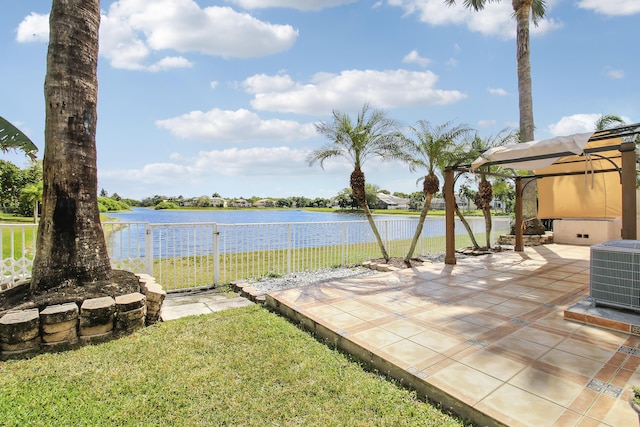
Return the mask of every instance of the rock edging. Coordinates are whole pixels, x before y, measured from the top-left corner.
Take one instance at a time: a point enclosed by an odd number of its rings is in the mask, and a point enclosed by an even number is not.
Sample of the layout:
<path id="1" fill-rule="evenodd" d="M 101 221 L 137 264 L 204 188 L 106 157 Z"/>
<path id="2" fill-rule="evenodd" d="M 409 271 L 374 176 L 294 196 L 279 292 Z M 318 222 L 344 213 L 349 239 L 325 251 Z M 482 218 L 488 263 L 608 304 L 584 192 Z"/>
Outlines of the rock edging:
<path id="1" fill-rule="evenodd" d="M 131 334 L 139 329 L 153 324 L 159 321 L 163 302 L 167 294 L 151 275 L 136 274 L 140 284 L 140 291 L 112 298 L 108 296 L 84 300 L 80 305 L 72 302 L 47 306 L 41 311 L 37 308 L 9 311 L 0 318 L 0 356 L 10 356 L 43 349 L 104 341 L 112 338 Z"/>

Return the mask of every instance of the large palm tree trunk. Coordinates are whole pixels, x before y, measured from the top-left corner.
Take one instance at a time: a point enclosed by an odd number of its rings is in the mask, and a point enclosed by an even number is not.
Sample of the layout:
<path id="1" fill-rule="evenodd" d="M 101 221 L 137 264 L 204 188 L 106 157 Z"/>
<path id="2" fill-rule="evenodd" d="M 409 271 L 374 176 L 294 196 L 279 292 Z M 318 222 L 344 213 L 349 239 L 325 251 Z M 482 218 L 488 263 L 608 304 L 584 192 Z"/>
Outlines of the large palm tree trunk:
<path id="1" fill-rule="evenodd" d="M 530 34 L 529 30 L 530 22 L 530 14 L 533 0 L 512 0 L 512 5 L 515 13 L 517 28 L 517 75 L 519 100 L 520 132 L 520 138 L 521 142 L 528 142 L 534 140 L 534 127 L 532 92 L 532 85 L 530 55 Z M 525 218 L 537 218 L 537 183 L 534 181 L 526 186 L 523 195 L 523 214 Z M 540 221 L 536 219 L 535 222 L 534 232 L 542 227 L 542 231 L 545 232 Z"/>
<path id="2" fill-rule="evenodd" d="M 41 220 L 38 233 L 31 288 L 35 291 L 45 290 L 68 281 L 75 285 L 109 279 L 112 274 L 104 236 L 100 222 L 97 200 L 97 177 L 95 136 L 97 120 L 97 80 L 98 34 L 100 18 L 100 0 L 53 0 L 50 18 L 50 36 L 47 59 L 47 71 L 45 81 L 45 103 L 46 107 L 43 204 Z"/>
<path id="3" fill-rule="evenodd" d="M 479 245 L 476 240 L 473 232 L 468 222 L 460 210 L 457 204 L 457 202 L 454 206 L 455 212 L 458 217 L 462 223 L 466 230 L 472 243 L 473 250 L 474 249 L 479 249 Z"/>
<path id="4" fill-rule="evenodd" d="M 416 229 L 407 254 L 404 260 L 405 264 L 409 266 L 419 239 L 420 238 L 427 215 L 431 207 L 433 194 L 426 194 L 424 202 Z"/>
<path id="5" fill-rule="evenodd" d="M 354 196 L 364 211 L 366 217 L 375 236 L 383 258 L 388 262 L 390 258 L 388 254 L 383 241 L 371 213 L 366 200 L 365 181 L 365 177 L 363 172 L 357 165 L 350 177 L 350 183 Z"/>

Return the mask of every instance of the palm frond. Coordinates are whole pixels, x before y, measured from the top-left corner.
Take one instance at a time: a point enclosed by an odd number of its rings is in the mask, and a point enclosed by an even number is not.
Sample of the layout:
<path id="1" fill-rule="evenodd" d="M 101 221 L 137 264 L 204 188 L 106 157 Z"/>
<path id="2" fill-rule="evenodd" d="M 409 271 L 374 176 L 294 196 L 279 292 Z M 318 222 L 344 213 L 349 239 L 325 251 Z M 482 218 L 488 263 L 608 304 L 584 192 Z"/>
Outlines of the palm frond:
<path id="1" fill-rule="evenodd" d="M 7 152 L 12 149 L 22 151 L 33 160 L 35 160 L 38 149 L 34 143 L 22 132 L 1 116 L 0 117 L 0 150 L 3 152 Z"/>

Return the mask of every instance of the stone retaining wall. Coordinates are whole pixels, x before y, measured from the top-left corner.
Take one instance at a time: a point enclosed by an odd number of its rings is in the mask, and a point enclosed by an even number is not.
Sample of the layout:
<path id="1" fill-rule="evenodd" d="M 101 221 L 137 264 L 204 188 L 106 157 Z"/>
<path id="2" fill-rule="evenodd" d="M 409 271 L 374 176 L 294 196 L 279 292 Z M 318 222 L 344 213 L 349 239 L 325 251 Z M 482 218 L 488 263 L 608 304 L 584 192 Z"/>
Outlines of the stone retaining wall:
<path id="1" fill-rule="evenodd" d="M 73 345 L 106 340 L 111 338 L 130 334 L 143 327 L 159 321 L 161 308 L 166 294 L 150 275 L 139 274 L 140 292 L 114 297 L 106 297 L 87 299 L 79 306 L 74 302 L 49 306 L 40 311 L 36 308 L 23 310 L 10 311 L 0 318 L 0 355 L 9 356 L 26 352 L 66 345 Z"/>
<path id="2" fill-rule="evenodd" d="M 553 243 L 553 233 L 548 232 L 543 235 L 523 235 L 523 242 L 524 246 L 536 246 Z M 515 245 L 515 235 L 500 235 L 497 244 L 500 245 Z"/>

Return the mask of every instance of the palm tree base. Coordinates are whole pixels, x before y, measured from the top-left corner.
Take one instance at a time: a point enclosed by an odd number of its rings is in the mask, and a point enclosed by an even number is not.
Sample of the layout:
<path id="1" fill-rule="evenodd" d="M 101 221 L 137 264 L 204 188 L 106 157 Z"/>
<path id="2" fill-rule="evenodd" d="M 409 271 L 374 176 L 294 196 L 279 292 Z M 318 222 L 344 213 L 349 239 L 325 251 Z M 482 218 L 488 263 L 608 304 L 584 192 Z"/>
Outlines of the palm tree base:
<path id="1" fill-rule="evenodd" d="M 539 218 L 534 218 L 529 220 L 524 221 L 524 226 L 523 235 L 545 235 L 546 229 L 542 222 Z M 515 235 L 515 222 L 512 222 L 511 226 L 511 230 L 510 234 Z"/>

